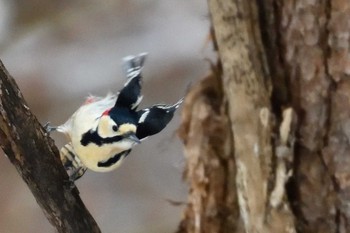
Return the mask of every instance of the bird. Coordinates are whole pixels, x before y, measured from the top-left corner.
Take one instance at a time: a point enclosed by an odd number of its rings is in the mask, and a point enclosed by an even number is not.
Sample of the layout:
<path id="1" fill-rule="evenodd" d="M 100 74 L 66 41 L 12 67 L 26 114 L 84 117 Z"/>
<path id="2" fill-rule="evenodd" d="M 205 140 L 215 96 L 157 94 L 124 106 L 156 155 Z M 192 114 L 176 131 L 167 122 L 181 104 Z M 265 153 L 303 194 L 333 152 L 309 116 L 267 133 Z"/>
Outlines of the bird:
<path id="1" fill-rule="evenodd" d="M 123 162 L 134 146 L 139 144 L 150 136 L 154 135 L 163 130 L 172 119 L 176 110 L 179 108 L 184 99 L 182 98 L 174 104 L 158 104 L 142 109 L 138 109 L 140 103 L 143 98 L 141 93 L 142 83 L 142 72 L 147 53 L 141 53 L 134 56 L 131 55 L 123 58 L 123 65 L 126 75 L 126 81 L 122 89 L 116 94 L 109 93 L 104 97 L 91 96 L 87 97 L 85 102 L 81 105 L 65 123 L 56 127 L 52 127 L 48 123 L 45 127 L 48 132 L 56 131 L 65 134 L 68 138 L 69 142 L 60 149 L 60 157 L 64 167 L 69 176 L 69 180 L 73 182 L 83 176 L 87 169 L 97 172 L 108 172 L 117 169 Z"/>

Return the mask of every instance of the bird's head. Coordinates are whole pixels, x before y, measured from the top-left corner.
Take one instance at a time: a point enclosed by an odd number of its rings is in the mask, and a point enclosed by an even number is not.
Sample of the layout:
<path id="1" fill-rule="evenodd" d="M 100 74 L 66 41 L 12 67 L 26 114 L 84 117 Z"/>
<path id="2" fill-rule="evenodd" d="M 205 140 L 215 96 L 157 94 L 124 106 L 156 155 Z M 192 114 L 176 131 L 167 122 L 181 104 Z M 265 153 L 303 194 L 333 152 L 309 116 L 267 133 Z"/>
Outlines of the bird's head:
<path id="1" fill-rule="evenodd" d="M 128 141 L 133 144 L 139 144 L 140 142 L 136 135 L 137 127 L 136 123 L 137 116 L 131 111 L 125 108 L 117 108 L 113 108 L 105 111 L 101 116 L 98 123 L 97 132 L 101 138 L 111 138 L 120 139 L 116 141 Z"/>

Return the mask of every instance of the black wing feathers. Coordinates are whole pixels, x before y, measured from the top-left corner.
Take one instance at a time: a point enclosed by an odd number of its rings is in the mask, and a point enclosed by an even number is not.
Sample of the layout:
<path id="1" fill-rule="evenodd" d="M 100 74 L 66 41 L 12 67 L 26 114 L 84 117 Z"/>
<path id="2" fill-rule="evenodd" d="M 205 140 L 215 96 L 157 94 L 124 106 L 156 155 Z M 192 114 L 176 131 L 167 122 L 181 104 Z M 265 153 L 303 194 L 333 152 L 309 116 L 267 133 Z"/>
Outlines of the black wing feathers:
<path id="1" fill-rule="evenodd" d="M 118 96 L 115 106 L 118 107 L 124 107 L 132 109 L 136 109 L 142 98 L 141 91 L 141 83 L 142 79 L 141 72 L 146 57 L 146 53 L 143 53 L 136 56 L 129 56 L 124 58 L 124 67 L 128 79 L 123 88 L 120 92 Z"/>
<path id="2" fill-rule="evenodd" d="M 158 133 L 166 127 L 173 117 L 176 110 L 184 100 L 182 99 L 173 105 L 158 104 L 148 108 L 137 111 L 136 110 L 142 98 L 141 91 L 141 85 L 142 77 L 141 72 L 147 53 L 143 53 L 135 56 L 129 56 L 124 58 L 124 67 L 128 79 L 118 96 L 115 106 L 110 110 L 110 115 L 117 124 L 125 122 L 128 122 L 137 124 L 137 130 L 136 135 L 139 139 L 143 139 L 147 137 Z M 95 139 L 94 135 L 85 135 L 85 143 L 93 142 L 97 144 L 99 140 Z M 128 110 L 128 114 L 126 114 L 125 110 Z M 124 109 L 124 113 L 120 111 Z"/>
<path id="3" fill-rule="evenodd" d="M 146 138 L 147 137 L 158 133 L 165 128 L 167 124 L 171 121 L 177 108 L 179 107 L 183 100 L 182 98 L 180 101 L 173 105 L 156 105 L 149 108 L 144 109 L 137 112 L 139 116 L 139 120 L 137 128 L 136 136 L 140 139 Z"/>

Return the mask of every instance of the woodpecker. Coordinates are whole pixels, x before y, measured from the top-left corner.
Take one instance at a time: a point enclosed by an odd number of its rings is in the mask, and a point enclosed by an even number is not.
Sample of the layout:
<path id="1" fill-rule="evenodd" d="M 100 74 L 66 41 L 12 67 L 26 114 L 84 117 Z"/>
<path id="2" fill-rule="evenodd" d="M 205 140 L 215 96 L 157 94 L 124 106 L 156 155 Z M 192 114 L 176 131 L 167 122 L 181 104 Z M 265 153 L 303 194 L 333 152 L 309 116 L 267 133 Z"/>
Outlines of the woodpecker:
<path id="1" fill-rule="evenodd" d="M 111 171 L 119 167 L 135 145 L 139 144 L 148 137 L 158 133 L 166 127 L 173 117 L 175 112 L 183 102 L 183 98 L 172 105 L 158 104 L 142 109 L 138 110 L 138 107 L 143 97 L 141 93 L 142 77 L 141 73 L 147 53 L 142 53 L 135 56 L 128 56 L 123 59 L 124 70 L 126 74 L 127 80 L 122 89 L 116 95 L 112 94 L 108 94 L 104 97 L 89 96 L 83 105 L 77 109 L 73 115 L 63 124 L 57 127 L 46 127 L 49 132 L 55 130 L 68 136 L 69 143 L 62 147 L 60 151 L 61 160 L 69 176 L 70 180 L 74 182 L 84 174 L 87 168 L 97 172 L 106 172 Z"/>

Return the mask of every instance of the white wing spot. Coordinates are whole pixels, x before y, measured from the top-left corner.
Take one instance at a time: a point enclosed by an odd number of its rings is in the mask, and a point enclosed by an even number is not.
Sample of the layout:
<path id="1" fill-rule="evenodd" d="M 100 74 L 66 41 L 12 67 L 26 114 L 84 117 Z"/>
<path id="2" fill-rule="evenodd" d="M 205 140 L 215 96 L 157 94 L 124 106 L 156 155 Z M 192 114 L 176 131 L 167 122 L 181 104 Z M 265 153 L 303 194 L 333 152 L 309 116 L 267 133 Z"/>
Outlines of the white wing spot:
<path id="1" fill-rule="evenodd" d="M 150 112 L 150 110 L 149 109 L 145 109 L 145 111 L 141 116 L 138 123 L 143 123 Z"/>
<path id="2" fill-rule="evenodd" d="M 135 109 L 137 106 L 138 108 L 138 106 L 142 100 L 143 98 L 142 94 L 141 96 L 138 96 L 138 98 L 136 102 L 135 103 L 131 105 L 131 109 Z"/>
<path id="3" fill-rule="evenodd" d="M 162 105 L 155 105 L 156 108 L 157 106 L 157 108 L 166 110 L 172 108 L 172 106 Z"/>
<path id="4" fill-rule="evenodd" d="M 167 110 L 173 108 L 177 109 L 181 104 L 182 103 L 184 99 L 183 98 L 181 99 L 176 103 L 172 105 L 168 105 L 162 104 L 154 105 L 154 107 L 158 107 L 156 108 Z"/>
<path id="5" fill-rule="evenodd" d="M 125 82 L 124 87 L 126 87 L 136 76 L 137 78 L 137 75 L 133 76 L 129 76 L 128 74 L 127 78 L 128 77 L 127 81 Z"/>

